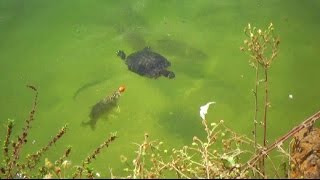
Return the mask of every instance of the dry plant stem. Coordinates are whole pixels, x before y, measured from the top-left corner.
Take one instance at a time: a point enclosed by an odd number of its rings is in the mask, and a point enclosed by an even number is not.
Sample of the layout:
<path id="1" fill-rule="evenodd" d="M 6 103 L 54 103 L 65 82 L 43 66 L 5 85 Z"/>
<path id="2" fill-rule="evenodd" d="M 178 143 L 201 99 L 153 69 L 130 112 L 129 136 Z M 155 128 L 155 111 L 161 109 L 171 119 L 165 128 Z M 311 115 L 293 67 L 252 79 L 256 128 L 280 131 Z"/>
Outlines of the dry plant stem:
<path id="1" fill-rule="evenodd" d="M 7 130 L 6 137 L 4 143 L 3 149 L 3 153 L 5 161 L 5 165 L 7 169 L 7 167 L 9 162 L 10 162 L 9 149 L 9 143 L 12 132 L 13 126 L 13 120 L 8 120 Z"/>
<path id="2" fill-rule="evenodd" d="M 264 148 L 267 144 L 267 139 L 266 141 L 267 133 L 267 110 L 269 105 L 268 98 L 268 73 L 267 75 L 268 70 L 266 66 L 264 70 L 265 76 L 265 98 L 264 113 L 264 127 L 263 125 L 264 129 L 264 142 L 263 140 Z"/>
<path id="3" fill-rule="evenodd" d="M 146 132 L 144 135 L 144 141 L 141 145 L 137 144 L 139 146 L 139 150 L 137 152 L 138 155 L 137 156 L 133 162 L 134 166 L 133 174 L 133 178 L 146 178 L 144 172 L 144 160 L 143 155 L 146 154 L 147 149 L 149 148 L 153 148 L 153 142 L 149 142 L 148 139 L 149 136 Z"/>
<path id="4" fill-rule="evenodd" d="M 148 159 L 148 151 L 154 147 L 158 150 L 158 146 L 155 146 L 148 140 L 146 134 L 143 143 L 139 144 L 136 153 L 137 155 L 133 162 L 134 168 L 125 170 L 132 173 L 125 178 L 161 178 L 166 172 L 175 174 L 176 178 L 183 178 L 187 179 L 196 178 L 210 178 L 217 177 L 215 178 L 239 177 L 237 176 L 245 177 L 246 173 L 241 170 L 238 163 L 239 157 L 244 151 L 240 150 L 238 145 L 242 144 L 242 142 L 248 143 L 246 139 L 242 140 L 242 136 L 235 136 L 234 133 L 225 133 L 218 129 L 219 125 L 223 124 L 222 120 L 218 123 L 211 123 L 209 127 L 208 121 L 204 120 L 202 122 L 206 135 L 205 140 L 200 140 L 198 137 L 194 136 L 192 146 L 185 146 L 181 149 L 172 149 L 173 154 L 169 155 L 170 157 L 169 161 L 158 153 L 156 156 L 153 152 L 151 155 L 151 159 Z M 223 138 L 230 146 L 227 150 L 223 150 L 222 155 L 212 147 L 220 136 L 225 138 Z M 236 145 L 232 143 L 240 143 L 236 144 L 238 148 L 235 150 L 230 149 L 230 147 Z M 152 165 L 151 167 L 147 167 L 147 160 L 151 161 Z M 253 139 L 248 142 L 253 145 Z M 167 149 L 163 152 L 167 154 Z"/>
<path id="5" fill-rule="evenodd" d="M 258 66 L 262 66 L 264 70 L 265 80 L 264 79 L 265 89 L 265 100 L 264 104 L 263 125 L 263 143 L 264 149 L 267 145 L 267 111 L 269 106 L 268 91 L 268 69 L 274 59 L 277 55 L 278 51 L 278 47 L 280 40 L 274 36 L 273 27 L 272 22 L 266 30 L 256 29 L 256 27 L 251 28 L 250 23 L 245 29 L 245 33 L 249 39 L 245 40 L 244 43 L 247 47 L 241 47 L 240 50 L 247 51 L 252 60 L 251 66 L 252 65 L 256 68 L 256 82 L 258 75 Z M 259 163 L 259 168 L 264 176 L 264 161 L 265 157 L 263 154 Z M 256 105 L 255 112 L 255 116 L 257 113 L 257 88 L 258 84 L 256 84 L 255 96 L 256 99 L 255 104 Z M 254 129 L 255 134 L 254 139 L 256 142 L 256 123 Z M 271 53 L 269 57 L 268 55 L 267 49 L 271 49 Z M 255 148 L 257 151 L 257 143 L 255 143 Z"/>
<path id="6" fill-rule="evenodd" d="M 255 99 L 255 106 L 254 121 L 253 120 L 254 128 L 253 134 L 254 136 L 254 147 L 257 152 L 257 124 L 258 108 L 258 90 L 259 76 L 259 72 L 258 74 L 259 68 L 258 63 L 257 63 L 255 68 L 256 72 L 255 87 L 254 93 Z"/>
<path id="7" fill-rule="evenodd" d="M 289 143 L 288 153 L 289 155 L 289 165 L 288 163 L 289 167 L 291 167 L 292 163 L 292 158 L 290 154 L 292 154 L 291 150 L 295 142 L 295 141 L 293 138 Z M 288 178 L 291 173 L 291 169 L 292 168 L 288 168 L 288 173 L 287 171 L 288 176 Z"/>
<path id="8" fill-rule="evenodd" d="M 134 163 L 133 178 L 136 179 L 141 173 L 142 178 L 143 176 L 143 164 L 141 162 L 141 156 L 144 150 L 143 150 L 145 143 L 143 143 L 139 148 L 139 150 L 137 158 L 136 158 Z"/>
<path id="9" fill-rule="evenodd" d="M 177 167 L 172 164 L 170 164 L 171 167 L 175 169 L 178 173 L 179 174 L 183 176 L 183 177 L 189 179 L 193 179 L 189 177 L 182 172 L 177 168 L 175 168 Z M 181 178 L 181 177 L 180 176 L 180 178 Z"/>
<path id="10" fill-rule="evenodd" d="M 271 156 L 267 155 L 266 156 L 270 161 L 274 171 L 276 175 L 276 178 L 280 178 L 280 176 L 276 167 L 274 163 L 270 157 Z M 267 176 L 264 177 L 267 178 Z"/>
<path id="11" fill-rule="evenodd" d="M 205 130 L 207 133 L 207 143 L 203 143 L 202 145 L 204 152 L 203 150 L 203 154 L 206 170 L 207 179 L 210 179 L 209 161 L 208 160 L 208 146 L 210 145 L 211 139 L 211 133 L 208 127 L 207 122 L 206 120 L 203 120 L 203 125 L 205 126 Z"/>
<path id="12" fill-rule="evenodd" d="M 136 179 L 140 174 L 140 178 L 143 178 L 143 168 L 144 162 L 141 162 L 141 158 L 143 153 L 145 153 L 145 151 L 148 145 L 148 135 L 149 134 L 145 133 L 144 138 L 144 142 L 140 145 L 139 146 L 138 154 L 135 160 L 134 159 L 134 163 L 133 178 Z"/>
<path id="13" fill-rule="evenodd" d="M 34 154 L 27 156 L 28 160 L 27 165 L 29 169 L 30 169 L 34 168 L 40 159 L 43 154 L 54 144 L 66 133 L 67 125 L 65 125 L 53 138 L 49 143 Z"/>
<path id="14" fill-rule="evenodd" d="M 113 175 L 112 168 L 109 168 L 110 175 L 110 179 L 114 179 L 117 178 Z"/>
<path id="15" fill-rule="evenodd" d="M 63 163 L 64 159 L 68 158 L 71 152 L 72 148 L 71 146 L 68 146 L 64 153 L 62 157 L 61 157 L 57 160 L 55 162 L 56 165 L 61 165 Z"/>
<path id="16" fill-rule="evenodd" d="M 93 159 L 96 159 L 96 157 L 100 152 L 103 148 L 108 147 L 110 143 L 114 141 L 117 137 L 116 134 L 111 134 L 111 136 L 96 149 L 91 155 L 86 158 L 84 162 L 82 167 L 84 168 L 85 166 L 90 164 Z"/>
<path id="17" fill-rule="evenodd" d="M 280 146 L 288 139 L 301 130 L 305 128 L 310 128 L 314 124 L 316 120 L 320 119 L 320 111 L 308 118 L 300 124 L 284 135 L 277 140 L 272 144 L 262 150 L 248 161 L 244 168 L 246 170 L 249 168 L 254 168 L 254 164 L 263 156 L 267 155 L 269 152 L 275 148 Z"/>
<path id="18" fill-rule="evenodd" d="M 257 131 L 258 113 L 258 94 L 259 76 L 259 64 L 258 60 L 254 58 L 255 60 L 254 64 L 255 72 L 255 91 L 254 89 L 255 103 L 254 119 L 253 123 L 254 127 L 253 133 L 254 137 L 254 145 L 255 153 L 258 153 L 257 140 Z M 262 168 L 264 162 L 261 160 L 258 166 L 260 167 L 258 168 Z M 255 172 L 253 171 L 254 176 L 255 176 Z M 257 165 L 255 165 L 256 167 L 254 168 L 257 168 Z"/>
<path id="19" fill-rule="evenodd" d="M 263 128 L 264 132 L 263 137 L 263 147 L 265 148 L 267 145 L 267 113 L 269 104 L 268 95 L 268 67 L 266 66 L 264 66 L 265 84 L 265 94 L 264 111 Z M 262 174 L 265 175 L 265 171 L 264 166 L 265 156 L 262 156 L 262 160 L 261 158 L 262 164 Z"/>
<path id="20" fill-rule="evenodd" d="M 9 165 L 7 174 L 7 178 L 13 178 L 11 172 L 13 169 L 17 164 L 18 158 L 19 160 L 20 150 L 21 150 L 23 145 L 27 142 L 27 138 L 29 130 L 31 126 L 31 122 L 34 120 L 34 116 L 37 104 L 38 91 L 37 90 L 34 86 L 30 85 L 27 85 L 28 88 L 32 89 L 35 93 L 34 101 L 32 109 L 29 114 L 29 118 L 28 118 L 25 120 L 26 124 L 24 128 L 23 127 L 23 131 L 22 135 L 18 136 L 18 140 L 15 142 L 13 144 L 14 149 L 13 150 L 13 159 L 8 163 Z"/>
<path id="21" fill-rule="evenodd" d="M 242 143 L 247 144 L 252 144 L 255 142 L 251 140 L 253 139 L 251 139 L 244 135 L 240 136 L 237 136 L 239 135 L 226 126 L 222 124 L 223 128 L 228 132 L 230 132 L 233 136 L 234 137 L 239 137 L 236 139 Z M 257 145 L 258 147 L 258 144 Z"/>
<path id="22" fill-rule="evenodd" d="M 190 159 L 187 160 L 189 161 L 193 164 L 195 164 L 204 168 L 205 168 L 205 165 L 202 164 L 195 161 L 190 158 Z M 188 149 L 195 151 L 199 153 L 201 153 L 201 151 L 199 149 L 193 148 L 188 147 Z M 188 156 L 187 153 L 185 153 L 183 154 L 187 157 Z"/>
<path id="23" fill-rule="evenodd" d="M 213 144 L 212 139 L 213 141 L 212 137 L 217 137 L 215 136 L 221 131 L 219 131 L 213 136 L 212 135 L 212 134 L 217 126 L 223 123 L 219 122 L 219 123 L 216 127 L 211 130 L 208 127 L 207 120 L 203 120 L 202 123 L 205 127 L 205 130 L 207 134 L 207 141 L 208 142 L 204 143 L 199 139 L 197 138 L 194 140 L 198 140 L 202 146 L 203 151 L 196 150 L 201 153 L 204 159 L 204 164 L 206 171 L 206 178 L 209 179 L 210 179 L 210 168 L 211 164 L 208 159 L 210 154 L 208 150 L 209 146 Z"/>
<path id="24" fill-rule="evenodd" d="M 78 178 L 76 177 L 82 178 L 82 176 L 83 170 L 87 168 L 90 163 L 91 163 L 93 159 L 96 159 L 97 155 L 100 154 L 101 150 L 106 147 L 108 147 L 111 142 L 112 142 L 117 138 L 116 133 L 111 133 L 110 137 L 106 140 L 96 149 L 88 156 L 86 158 L 83 162 L 81 167 L 77 167 L 77 171 L 73 176 L 73 178 Z M 90 176 L 88 173 L 87 178 L 92 178 L 91 175 Z"/>
<path id="25" fill-rule="evenodd" d="M 290 154 L 291 154 L 290 151 L 291 147 L 290 149 L 290 145 L 293 141 L 293 139 L 289 142 L 289 146 L 288 151 L 287 153 L 280 145 L 278 146 L 276 147 L 278 147 L 278 151 L 285 155 L 288 159 L 289 162 L 288 163 L 289 167 L 290 167 L 291 163 L 290 165 L 291 158 L 292 158 Z M 288 178 L 288 176 L 290 173 L 290 168 L 287 168 L 284 167 L 283 170 L 285 174 L 285 177 Z"/>

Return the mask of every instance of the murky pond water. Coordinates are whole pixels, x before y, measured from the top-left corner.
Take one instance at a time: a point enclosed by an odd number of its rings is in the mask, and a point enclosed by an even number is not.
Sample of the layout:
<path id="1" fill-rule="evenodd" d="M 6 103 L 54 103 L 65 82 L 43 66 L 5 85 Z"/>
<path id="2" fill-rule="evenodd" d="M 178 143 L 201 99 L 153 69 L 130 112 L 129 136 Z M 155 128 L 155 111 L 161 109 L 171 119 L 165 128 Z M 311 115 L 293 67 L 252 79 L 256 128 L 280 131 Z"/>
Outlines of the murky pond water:
<path id="1" fill-rule="evenodd" d="M 272 22 L 281 39 L 279 55 L 270 69 L 270 98 L 272 106 L 269 115 L 269 142 L 287 131 L 320 108 L 319 77 L 319 36 L 320 24 L 318 24 L 320 3 L 315 0 L 305 1 L 252 1 L 248 0 L 234 1 L 217 1 L 205 0 L 197 2 L 189 0 L 185 1 L 142 0 L 124 1 L 49 1 L 33 0 L 29 1 L 13 0 L 0 0 L 0 106 L 1 138 L 5 133 L 5 124 L 8 118 L 15 120 L 15 130 L 20 130 L 31 108 L 33 95 L 24 85 L 31 84 L 39 89 L 39 104 L 29 137 L 34 143 L 27 144 L 24 153 L 37 150 L 45 144 L 64 124 L 68 123 L 69 131 L 46 156 L 53 159 L 59 157 L 67 145 L 73 145 L 71 159 L 74 164 L 79 163 L 112 132 L 117 131 L 119 137 L 93 164 L 103 176 L 109 176 L 108 167 L 112 167 L 115 174 L 121 174 L 124 165 L 120 163 L 120 155 L 134 156 L 135 142 L 142 142 L 145 131 L 149 133 L 151 138 L 159 139 L 165 142 L 167 147 L 179 146 L 191 142 L 194 135 L 203 135 L 199 107 L 210 101 L 216 101 L 215 106 L 209 110 L 207 117 L 211 121 L 223 120 L 236 131 L 251 135 L 254 100 L 251 90 L 254 84 L 254 71 L 248 64 L 249 57 L 238 49 L 245 38 L 243 30 L 248 23 L 264 29 Z M 125 63 L 115 55 L 119 48 L 129 54 L 148 46 L 165 57 L 172 63 L 169 69 L 177 76 L 173 79 L 162 77 L 155 79 L 144 77 L 129 71 Z M 80 126 L 83 121 L 87 121 L 92 106 L 105 96 L 115 91 L 121 84 L 127 88 L 119 100 L 119 107 L 99 119 L 94 130 L 89 127 Z"/>

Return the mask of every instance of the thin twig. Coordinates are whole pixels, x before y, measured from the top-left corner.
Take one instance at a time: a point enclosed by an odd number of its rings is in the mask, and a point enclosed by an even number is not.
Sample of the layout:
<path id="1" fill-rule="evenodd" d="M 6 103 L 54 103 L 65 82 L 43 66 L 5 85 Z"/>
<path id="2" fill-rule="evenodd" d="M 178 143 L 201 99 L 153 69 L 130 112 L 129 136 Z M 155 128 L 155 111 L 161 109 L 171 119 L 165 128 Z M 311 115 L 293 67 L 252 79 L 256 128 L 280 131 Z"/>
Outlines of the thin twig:
<path id="1" fill-rule="evenodd" d="M 316 120 L 320 119 L 320 111 L 318 111 L 318 112 L 314 114 L 295 127 L 284 135 L 279 138 L 273 143 L 267 147 L 262 150 L 254 156 L 248 161 L 244 167 L 244 169 L 253 168 L 254 165 L 260 157 L 266 154 L 267 154 L 275 148 L 283 144 L 283 142 L 284 142 L 302 129 L 311 127 L 315 122 Z"/>

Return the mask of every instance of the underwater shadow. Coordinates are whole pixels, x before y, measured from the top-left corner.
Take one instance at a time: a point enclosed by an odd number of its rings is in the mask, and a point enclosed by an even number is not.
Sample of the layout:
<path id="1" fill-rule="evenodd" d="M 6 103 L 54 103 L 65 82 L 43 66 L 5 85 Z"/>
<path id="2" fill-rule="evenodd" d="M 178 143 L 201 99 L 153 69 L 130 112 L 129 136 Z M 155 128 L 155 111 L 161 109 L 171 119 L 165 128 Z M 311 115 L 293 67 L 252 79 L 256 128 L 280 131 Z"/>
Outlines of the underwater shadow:
<path id="1" fill-rule="evenodd" d="M 204 78 L 206 73 L 202 70 L 206 68 L 206 63 L 209 59 L 209 55 L 199 48 L 193 46 L 184 41 L 179 40 L 169 37 L 165 37 L 154 41 L 152 47 L 157 51 L 162 54 L 169 59 L 172 63 L 172 68 L 171 66 L 172 71 L 176 72 L 179 77 L 179 72 L 193 78 Z"/>
<path id="2" fill-rule="evenodd" d="M 193 136 L 195 135 L 204 134 L 201 125 L 200 118 L 198 115 L 197 108 L 194 108 L 194 111 L 185 107 L 181 106 L 181 104 L 179 104 L 175 103 L 162 110 L 157 116 L 159 117 L 158 120 L 160 125 L 167 133 L 170 138 L 173 134 L 173 136 L 177 136 L 186 144 L 191 142 Z"/>

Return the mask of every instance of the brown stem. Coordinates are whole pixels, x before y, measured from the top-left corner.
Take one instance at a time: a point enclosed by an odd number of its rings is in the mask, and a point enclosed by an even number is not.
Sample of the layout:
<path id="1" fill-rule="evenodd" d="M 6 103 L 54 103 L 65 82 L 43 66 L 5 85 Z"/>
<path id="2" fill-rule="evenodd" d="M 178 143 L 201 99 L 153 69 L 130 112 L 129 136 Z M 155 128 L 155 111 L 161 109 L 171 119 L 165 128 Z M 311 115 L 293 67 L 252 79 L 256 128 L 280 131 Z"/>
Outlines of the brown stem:
<path id="1" fill-rule="evenodd" d="M 63 126 L 60 131 L 50 140 L 48 144 L 40 149 L 40 150 L 33 154 L 27 156 L 27 164 L 26 164 L 29 169 L 31 169 L 33 168 L 39 163 L 40 159 L 44 153 L 48 151 L 52 146 L 54 144 L 66 133 L 67 125 Z"/>
<path id="2" fill-rule="evenodd" d="M 265 148 L 267 144 L 267 110 L 269 105 L 268 98 L 268 76 L 267 72 L 268 72 L 267 66 L 264 67 L 265 81 L 265 97 L 264 114 L 263 126 L 264 130 L 263 143 L 263 148 Z M 265 175 L 265 162 L 264 162 L 266 157 L 264 154 L 262 157 L 262 163 L 261 170 L 263 175 Z"/>
<path id="3" fill-rule="evenodd" d="M 267 123 L 267 110 L 269 105 L 268 98 L 268 76 L 267 72 L 268 70 L 266 66 L 264 70 L 265 76 L 265 100 L 264 115 L 264 127 L 263 125 L 264 129 L 264 147 L 266 146 L 267 142 L 266 143 L 267 129 L 266 131 Z"/>
<path id="4" fill-rule="evenodd" d="M 258 80 L 259 76 L 258 71 L 259 69 L 258 68 L 259 66 L 257 62 L 256 73 L 255 88 L 254 92 L 255 100 L 255 106 L 254 121 L 253 120 L 254 128 L 253 134 L 254 136 L 254 142 L 255 150 L 257 150 L 257 125 L 256 121 L 257 123 L 258 107 L 258 84 L 259 78 Z"/>
<path id="5" fill-rule="evenodd" d="M 207 124 L 207 120 L 204 120 L 203 123 L 205 127 L 205 131 L 207 132 L 207 144 L 203 143 L 205 144 L 202 144 L 203 148 L 203 153 L 204 161 L 206 169 L 207 180 L 208 179 L 210 179 L 210 173 L 208 155 L 208 147 L 211 143 L 210 144 L 211 140 L 211 133 L 209 129 Z"/>
<path id="6" fill-rule="evenodd" d="M 320 111 L 317 112 L 310 117 L 305 120 L 297 126 L 295 127 L 287 133 L 279 138 L 273 143 L 267 147 L 264 148 L 258 153 L 254 156 L 247 162 L 247 166 L 243 169 L 245 170 L 252 167 L 261 157 L 266 155 L 267 154 L 275 148 L 282 145 L 284 141 L 285 141 L 301 130 L 305 128 L 309 128 L 310 127 L 314 124 L 316 120 L 320 119 Z"/>
<path id="7" fill-rule="evenodd" d="M 87 169 L 88 165 L 91 164 L 92 160 L 95 159 L 96 159 L 97 155 L 99 155 L 100 154 L 102 149 L 106 147 L 109 147 L 110 143 L 111 143 L 117 138 L 116 133 L 111 133 L 109 138 L 107 139 L 88 156 L 86 158 L 82 163 L 82 166 L 78 166 L 75 173 L 73 175 L 73 179 L 77 178 L 82 179 L 82 175 L 85 170 L 87 170 L 86 178 L 94 178 L 91 176 L 93 176 L 92 172 L 89 173 Z"/>
<path id="8" fill-rule="evenodd" d="M 34 117 L 37 105 L 38 92 L 36 88 L 35 87 L 31 85 L 27 85 L 28 88 L 32 89 L 35 93 L 33 105 L 32 109 L 29 114 L 29 116 L 25 121 L 25 127 L 23 128 L 23 132 L 20 136 L 19 134 L 17 141 L 13 142 L 13 147 L 12 158 L 10 162 L 8 162 L 8 167 L 7 178 L 13 178 L 12 172 L 13 168 L 17 166 L 20 155 L 20 152 L 23 146 L 27 141 L 27 137 L 31 126 L 31 123 L 34 119 Z"/>
<path id="9" fill-rule="evenodd" d="M 10 120 L 8 120 L 7 131 L 6 137 L 5 139 L 3 149 L 3 153 L 5 161 L 6 166 L 8 166 L 8 164 L 10 161 L 9 150 L 10 138 L 12 133 L 13 125 L 13 120 L 8 119 Z"/>

